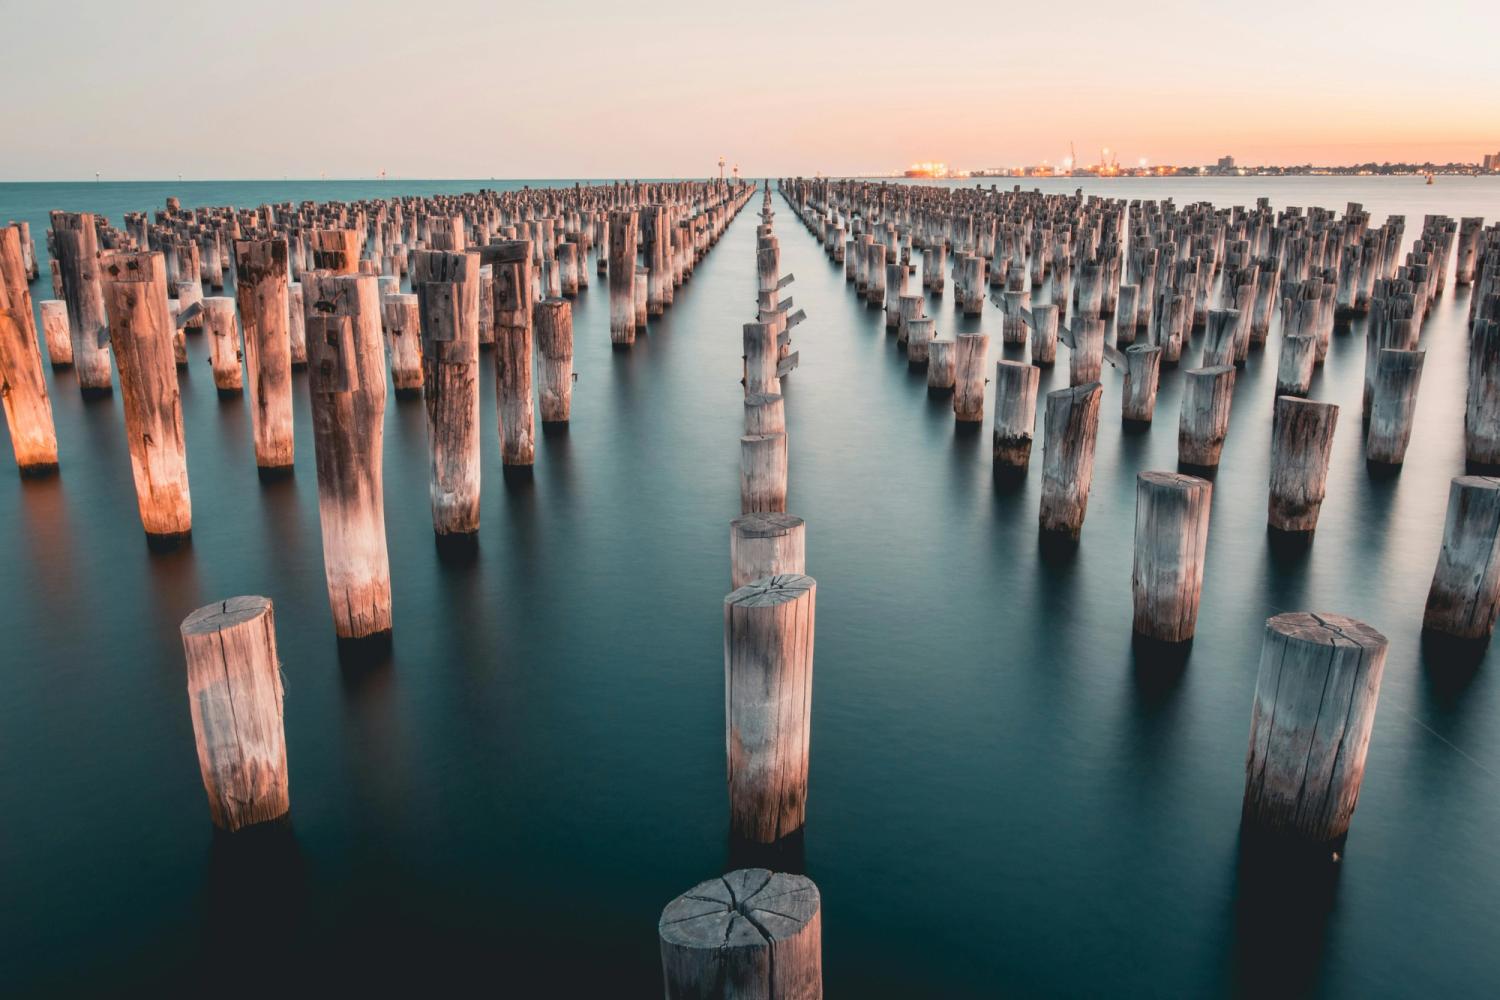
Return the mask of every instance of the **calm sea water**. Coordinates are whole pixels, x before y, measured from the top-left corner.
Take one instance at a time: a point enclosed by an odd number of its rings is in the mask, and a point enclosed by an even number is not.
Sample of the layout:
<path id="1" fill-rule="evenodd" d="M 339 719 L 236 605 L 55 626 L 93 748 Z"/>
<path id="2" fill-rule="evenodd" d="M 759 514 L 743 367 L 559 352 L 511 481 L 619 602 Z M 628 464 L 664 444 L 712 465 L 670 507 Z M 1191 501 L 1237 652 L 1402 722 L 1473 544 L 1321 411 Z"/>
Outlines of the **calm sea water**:
<path id="1" fill-rule="evenodd" d="M 119 400 L 83 402 L 71 374 L 50 372 L 62 475 L 39 483 L 0 476 L 0 660 L 0 979 L 8 995 L 360 988 L 511 995 L 660 996 L 655 921 L 666 900 L 727 865 L 721 641 L 730 518 L 738 514 L 739 330 L 753 308 L 755 200 L 633 351 L 611 352 L 599 282 L 575 302 L 576 384 L 571 427 L 542 435 L 531 481 L 501 476 L 491 369 L 484 373 L 484 521 L 476 560 L 441 561 L 431 540 L 423 405 L 391 398 L 386 417 L 386 512 L 394 590 L 395 644 L 388 663 L 340 664 L 324 591 L 306 381 L 298 374 L 296 477 L 264 485 L 256 478 L 246 401 L 216 398 L 201 336 L 182 386 L 195 517 L 192 547 L 167 556 L 147 552 L 135 505 Z M 1081 545 L 1070 557 L 1038 550 L 1039 459 L 1018 489 L 993 483 L 987 434 L 962 434 L 813 240 L 778 200 L 783 267 L 810 319 L 796 331 L 802 366 L 785 384 L 791 451 L 790 510 L 805 516 L 820 609 L 805 867 L 823 891 L 826 983 L 830 997 L 1048 995 L 1478 995 L 1500 980 L 1492 933 L 1500 921 L 1500 691 L 1492 655 L 1475 668 L 1422 652 L 1418 632 L 1452 476 L 1461 474 L 1467 290 L 1448 289 L 1422 332 L 1428 356 L 1409 461 L 1395 480 L 1366 473 L 1359 424 L 1363 327 L 1339 331 L 1312 394 L 1343 406 L 1319 532 L 1309 553 L 1287 557 L 1270 549 L 1263 525 L 1276 338 L 1242 373 L 1215 495 L 1198 638 L 1180 673 L 1136 660 L 1130 645 L 1130 576 L 1136 471 L 1174 467 L 1181 372 L 1164 373 L 1156 423 L 1147 435 L 1120 432 L 1120 374 L 1107 367 L 1096 473 Z M 1330 886 L 1275 885 L 1239 871 L 1237 826 L 1249 716 L 1264 618 L 1302 608 L 1364 618 L 1392 640 L 1363 791 L 1344 860 Z M 194 752 L 177 625 L 196 606 L 242 592 L 272 597 L 285 672 L 292 831 L 248 846 L 213 837 Z M 1322 205 L 1407 213 L 1409 240 L 1426 212 L 1500 216 L 1500 180 L 1296 179 L 1047 181 L 1046 188 L 1229 204 Z M 497 182 L 0 185 L 0 219 L 29 218 L 40 247 L 49 209 L 154 209 L 171 193 L 194 205 L 471 190 Z M 938 334 L 985 329 L 999 358 L 997 311 L 966 321 L 954 314 L 949 286 Z M 1066 385 L 1066 359 L 1042 375 L 1042 392 Z"/>

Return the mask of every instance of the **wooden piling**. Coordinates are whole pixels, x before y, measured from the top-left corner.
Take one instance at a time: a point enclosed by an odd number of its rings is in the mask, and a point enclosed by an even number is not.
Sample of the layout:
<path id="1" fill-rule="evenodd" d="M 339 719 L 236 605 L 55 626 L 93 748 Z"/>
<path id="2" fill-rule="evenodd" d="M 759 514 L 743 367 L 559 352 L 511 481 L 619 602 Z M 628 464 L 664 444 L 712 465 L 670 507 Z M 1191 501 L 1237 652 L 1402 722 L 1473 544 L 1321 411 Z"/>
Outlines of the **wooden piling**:
<path id="1" fill-rule="evenodd" d="M 113 352 L 119 372 L 124 405 L 125 426 L 141 520 L 149 540 L 166 545 L 189 537 L 191 530 L 191 505 L 180 399 L 173 344 L 175 330 L 168 311 L 165 264 L 160 252 L 111 251 L 100 257 L 99 266 Z"/>
<path id="2" fill-rule="evenodd" d="M 993 456 L 996 468 L 1020 471 L 1027 468 L 1033 442 L 1040 369 L 1027 363 L 1001 360 L 996 363 L 995 419 L 993 433 Z"/>
<path id="3" fill-rule="evenodd" d="M 1276 395 L 1304 397 L 1308 394 L 1316 363 L 1317 339 L 1307 334 L 1293 334 L 1282 337 L 1277 373 Z"/>
<path id="4" fill-rule="evenodd" d="M 288 776 L 283 719 L 283 693 L 272 602 L 263 596 L 241 596 L 216 602 L 188 614 L 180 628 L 187 666 L 187 689 L 201 775 L 215 826 L 230 832 L 281 818 L 289 812 Z"/>
<path id="5" fill-rule="evenodd" d="M 807 790 L 816 598 L 816 582 L 800 573 L 761 577 L 727 595 L 724 606 L 724 650 L 726 698 L 726 739 L 731 837 L 751 843 L 773 844 L 803 828 Z"/>
<path id="6" fill-rule="evenodd" d="M 1398 466 L 1403 463 L 1412 432 L 1418 391 L 1425 355 L 1424 350 L 1397 350 L 1386 348 L 1378 352 L 1373 401 L 1366 444 L 1366 460 L 1373 464 Z"/>
<path id="7" fill-rule="evenodd" d="M 241 240 L 235 242 L 236 297 L 243 326 L 244 365 L 248 374 L 253 440 L 257 467 L 263 470 L 291 470 L 294 459 L 293 408 L 291 372 L 294 359 L 290 331 L 293 326 L 305 332 L 305 319 L 300 298 L 293 300 L 288 282 L 288 244 L 284 238 Z M 304 335 L 302 346 L 305 360 L 306 344 Z"/>
<path id="8" fill-rule="evenodd" d="M 55 370 L 72 367 L 72 347 L 66 303 L 61 300 L 44 300 L 39 304 L 43 335 L 51 367 Z"/>
<path id="9" fill-rule="evenodd" d="M 532 245 L 527 239 L 492 244 L 482 250 L 482 262 L 492 265 L 494 287 L 495 349 L 497 408 L 504 465 L 518 467 L 534 465 L 533 330 L 533 304 L 531 276 Z"/>
<path id="10" fill-rule="evenodd" d="M 1292 533 L 1310 533 L 1315 529 L 1321 505 L 1325 495 L 1328 466 L 1339 408 L 1333 404 L 1312 401 L 1290 396 L 1277 397 L 1273 418 L 1272 447 L 1268 509 L 1268 524 L 1272 529 Z"/>
<path id="11" fill-rule="evenodd" d="M 536 350 L 540 375 L 539 395 L 540 415 L 542 423 L 569 423 L 573 380 L 573 327 L 572 304 L 566 298 L 550 298 L 537 303 L 534 313 Z"/>
<path id="12" fill-rule="evenodd" d="M 958 334 L 956 341 L 954 373 L 955 377 L 953 402 L 956 422 L 983 422 L 988 335 L 981 333 Z"/>
<path id="13" fill-rule="evenodd" d="M 1058 308 L 1054 303 L 1032 307 L 1030 359 L 1033 365 L 1050 368 L 1055 362 L 1059 327 Z"/>
<path id="14" fill-rule="evenodd" d="M 1098 382 L 1050 392 L 1045 399 L 1044 458 L 1039 522 L 1042 532 L 1074 540 L 1079 538 L 1086 511 L 1093 470 L 1102 387 Z"/>
<path id="15" fill-rule="evenodd" d="M 80 388 L 84 395 L 108 395 L 112 390 L 109 321 L 106 315 L 99 261 L 99 249 L 94 216 L 90 214 L 54 211 L 51 215 L 56 270 L 60 273 L 64 296 L 67 306 L 73 361 Z"/>
<path id="16" fill-rule="evenodd" d="M 1451 481 L 1442 545 L 1425 607 L 1423 630 L 1466 640 L 1486 641 L 1491 637 L 1500 603 L 1500 479 L 1476 476 L 1461 476 Z"/>
<path id="17" fill-rule="evenodd" d="M 928 345 L 928 390 L 949 391 L 954 389 L 956 377 L 956 345 L 953 339 L 932 339 Z"/>
<path id="18" fill-rule="evenodd" d="M 784 512 L 786 507 L 788 456 L 786 433 L 748 434 L 741 437 L 741 479 L 742 513 L 763 512 Z"/>
<path id="19" fill-rule="evenodd" d="M 210 361 L 216 390 L 222 396 L 237 396 L 243 392 L 240 341 L 234 299 L 226 296 L 213 296 L 202 299 L 203 328 L 210 347 Z"/>
<path id="20" fill-rule="evenodd" d="M 390 577 L 383 504 L 383 422 L 386 400 L 386 382 L 377 279 L 374 275 L 341 275 L 315 270 L 303 276 L 309 352 L 309 376 L 325 573 L 336 635 L 341 639 L 371 638 L 389 632 L 392 628 Z"/>
<path id="21" fill-rule="evenodd" d="M 420 311 L 417 295 L 396 293 L 382 295 L 382 325 L 390 360 L 391 379 L 397 397 L 419 398 L 422 393 L 423 367 L 421 347 Z"/>
<path id="22" fill-rule="evenodd" d="M 429 492 L 435 534 L 440 538 L 476 534 L 480 525 L 481 457 L 479 367 L 479 319 L 482 284 L 478 251 L 417 251 L 411 258 L 412 285 L 417 297 L 421 336 L 422 390 L 426 408 L 431 469 Z"/>
<path id="23" fill-rule="evenodd" d="M 0 301 L 0 397 L 18 470 L 22 476 L 41 476 L 58 469 L 58 453 L 53 415 L 36 339 L 27 330 L 23 316 L 7 303 Z M 29 295 L 23 306 L 30 309 Z"/>
<path id="24" fill-rule="evenodd" d="M 1228 426 L 1236 374 L 1235 368 L 1230 364 L 1186 371 L 1179 426 L 1178 444 L 1179 462 L 1184 466 L 1203 469 L 1212 469 L 1218 466 Z"/>
<path id="25" fill-rule="evenodd" d="M 735 1000 L 753 998 L 772 1000 L 819 1000 L 823 997 L 821 963 L 821 899 L 816 885 L 805 876 L 770 872 L 763 869 L 741 869 L 699 884 L 665 906 L 659 921 L 659 940 L 666 1000 Z"/>
<path id="26" fill-rule="evenodd" d="M 762 577 L 805 573 L 805 521 L 800 517 L 782 512 L 746 513 L 731 522 L 730 542 L 731 564 L 731 587 L 736 590 Z"/>
<path id="27" fill-rule="evenodd" d="M 636 216 L 634 212 L 619 210 L 608 213 L 608 263 L 611 342 L 623 346 L 634 344 L 636 325 L 635 297 L 637 241 Z"/>
<path id="28" fill-rule="evenodd" d="M 1267 621 L 1252 712 L 1242 822 L 1255 835 L 1337 851 L 1346 837 L 1360 790 L 1387 649 L 1387 639 L 1367 624 L 1335 614 L 1295 612 L 1278 615 Z"/>
<path id="29" fill-rule="evenodd" d="M 1132 588 L 1134 614 L 1133 629 L 1136 634 L 1158 642 L 1177 644 L 1193 639 L 1201 594 L 1211 503 L 1212 485 L 1204 479 L 1172 472 L 1150 471 L 1138 474 Z"/>
<path id="30" fill-rule="evenodd" d="M 1148 425 L 1152 422 L 1158 387 L 1161 355 L 1161 348 L 1151 344 L 1136 343 L 1129 346 L 1124 352 L 1126 367 L 1122 398 L 1122 421 L 1127 424 Z"/>

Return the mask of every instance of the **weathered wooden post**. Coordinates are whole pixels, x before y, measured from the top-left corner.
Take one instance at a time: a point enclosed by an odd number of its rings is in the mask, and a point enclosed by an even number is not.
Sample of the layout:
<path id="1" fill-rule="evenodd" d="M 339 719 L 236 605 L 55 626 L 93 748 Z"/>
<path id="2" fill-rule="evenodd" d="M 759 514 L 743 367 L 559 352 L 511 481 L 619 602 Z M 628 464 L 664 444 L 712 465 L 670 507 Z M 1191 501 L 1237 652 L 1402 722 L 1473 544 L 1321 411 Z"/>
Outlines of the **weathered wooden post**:
<path id="1" fill-rule="evenodd" d="M 953 339 L 932 339 L 928 345 L 928 391 L 952 391 L 955 385 L 956 375 L 956 345 Z"/>
<path id="2" fill-rule="evenodd" d="M 1030 356 L 1032 364 L 1044 367 L 1051 367 L 1055 362 L 1059 326 L 1058 307 L 1054 304 L 1048 304 L 1033 307 L 1032 311 Z"/>
<path id="3" fill-rule="evenodd" d="M 293 361 L 289 324 L 305 330 L 305 318 L 301 311 L 301 301 L 292 302 L 287 279 L 288 244 L 284 238 L 235 241 L 236 295 L 243 327 L 244 362 L 248 375 L 256 466 L 265 473 L 291 470 L 294 458 L 293 411 L 291 372 Z"/>
<path id="4" fill-rule="evenodd" d="M 383 420 L 387 395 L 377 278 L 373 275 L 339 275 L 315 270 L 303 276 L 309 352 L 309 377 L 325 572 L 336 635 L 341 639 L 376 638 L 392 628 L 390 576 L 383 506 Z"/>
<path id="5" fill-rule="evenodd" d="M 167 304 L 165 266 L 160 252 L 111 251 L 98 261 L 112 347 L 119 373 L 124 405 L 125 425 L 140 514 L 150 544 L 167 547 L 190 536 L 192 517 L 181 408 L 173 345 L 174 331 Z"/>
<path id="6" fill-rule="evenodd" d="M 1123 352 L 1126 360 L 1126 369 L 1122 398 L 1122 422 L 1127 425 L 1144 426 L 1152 422 L 1158 387 L 1161 355 L 1161 348 L 1155 345 L 1138 343 L 1130 346 Z"/>
<path id="7" fill-rule="evenodd" d="M 1423 350 L 1400 350 L 1385 348 L 1378 355 L 1372 408 L 1366 446 L 1366 461 L 1378 465 L 1402 465 L 1411 436 L 1416 407 L 1416 400 L 1425 354 Z"/>
<path id="8" fill-rule="evenodd" d="M 41 476 L 55 471 L 59 467 L 54 421 L 37 343 L 19 314 L 0 300 L 0 397 L 18 470 L 22 476 Z M 29 310 L 30 300 L 28 295 L 23 307 Z"/>
<path id="9" fill-rule="evenodd" d="M 1277 372 L 1276 391 L 1277 396 L 1306 396 L 1309 391 L 1316 363 L 1317 338 L 1304 334 L 1290 334 L 1281 338 L 1281 346 Z"/>
<path id="10" fill-rule="evenodd" d="M 1093 470 L 1102 387 L 1098 382 L 1050 392 L 1046 398 L 1042 487 L 1039 520 L 1042 532 L 1074 540 L 1079 538 L 1086 511 Z"/>
<path id="11" fill-rule="evenodd" d="M 283 693 L 272 602 L 266 597 L 241 595 L 197 609 L 180 626 L 187 667 L 187 689 L 201 775 L 214 825 L 229 832 L 282 818 L 289 812 L 288 778 L 283 719 Z"/>
<path id="12" fill-rule="evenodd" d="M 742 328 L 744 371 L 744 387 L 747 394 L 767 393 L 780 394 L 780 383 L 777 374 L 778 350 L 775 325 L 768 323 L 756 322 L 744 324 Z"/>
<path id="13" fill-rule="evenodd" d="M 1443 539 L 1424 614 L 1423 630 L 1466 640 L 1488 640 L 1492 634 L 1500 599 L 1500 479 L 1476 476 L 1454 477 L 1450 489 Z"/>
<path id="14" fill-rule="evenodd" d="M 928 365 L 931 344 L 935 336 L 935 319 L 928 317 L 906 320 L 905 330 L 907 337 L 906 346 L 909 367 L 919 368 Z"/>
<path id="15" fill-rule="evenodd" d="M 382 314 L 382 327 L 389 359 L 391 379 L 397 398 L 419 398 L 422 394 L 423 367 L 421 349 L 420 312 L 417 295 L 382 291 L 381 296 Z"/>
<path id="16" fill-rule="evenodd" d="M 746 396 L 744 402 L 745 424 L 745 433 L 752 435 L 782 433 L 786 431 L 784 399 L 780 394 L 757 393 Z"/>
<path id="17" fill-rule="evenodd" d="M 1186 371 L 1179 426 L 1178 445 L 1180 463 L 1185 466 L 1202 469 L 1213 469 L 1218 466 L 1228 426 L 1236 374 L 1232 364 Z"/>
<path id="18" fill-rule="evenodd" d="M 54 370 L 71 367 L 73 363 L 72 347 L 66 301 L 54 299 L 39 302 L 43 335 L 51 365 Z"/>
<path id="19" fill-rule="evenodd" d="M 533 305 L 531 275 L 532 246 L 528 239 L 494 243 L 482 250 L 482 261 L 492 266 L 494 282 L 495 349 L 497 408 L 504 466 L 527 467 L 534 465 L 533 326 Z"/>
<path id="20" fill-rule="evenodd" d="M 1470 466 L 1487 471 L 1500 470 L 1500 321 L 1477 317 L 1472 326 L 1469 339 L 1469 355 L 1465 418 L 1465 458 Z"/>
<path id="21" fill-rule="evenodd" d="M 1073 342 L 1069 357 L 1069 367 L 1070 385 L 1082 385 L 1099 381 L 1102 370 L 1105 326 L 1103 320 L 1085 313 L 1075 318 L 1073 325 Z"/>
<path id="22" fill-rule="evenodd" d="M 726 695 L 726 739 L 731 837 L 750 843 L 773 844 L 801 830 L 804 823 L 807 788 L 816 601 L 815 579 L 798 573 L 761 577 L 727 595 L 724 606 L 724 648 Z"/>
<path id="23" fill-rule="evenodd" d="M 1310 534 L 1315 529 L 1321 505 L 1325 495 L 1328 467 L 1339 408 L 1333 404 L 1312 401 L 1290 396 L 1277 397 L 1273 418 L 1272 447 L 1268 511 L 1268 525 L 1281 532 Z"/>
<path id="24" fill-rule="evenodd" d="M 757 512 L 745 514 L 731 522 L 730 543 L 732 588 L 737 590 L 762 577 L 805 573 L 805 521 L 800 517 L 782 512 Z"/>
<path id="25" fill-rule="evenodd" d="M 359 262 L 361 237 L 358 231 L 351 229 L 315 229 L 308 232 L 312 269 L 329 272 L 336 275 L 359 274 Z"/>
<path id="26" fill-rule="evenodd" d="M 540 377 L 539 398 L 541 419 L 543 423 L 566 423 L 570 420 L 571 392 L 573 381 L 573 333 L 572 304 L 565 298 L 550 298 L 537 303 L 534 314 L 536 349 L 539 360 Z"/>
<path id="27" fill-rule="evenodd" d="M 1158 642 L 1175 644 L 1192 640 L 1201 596 L 1211 501 L 1212 485 L 1204 479 L 1172 472 L 1150 471 L 1138 474 L 1132 590 L 1134 612 L 1133 629 L 1136 634 Z"/>
<path id="28" fill-rule="evenodd" d="M 1295 612 L 1278 615 L 1267 621 L 1251 720 L 1242 823 L 1255 836 L 1334 852 L 1335 858 L 1347 833 L 1360 790 L 1387 649 L 1386 637 L 1364 623 L 1335 614 Z"/>
<path id="29" fill-rule="evenodd" d="M 786 433 L 748 434 L 741 437 L 741 477 L 742 513 L 763 512 L 786 512 L 788 454 Z"/>
<path id="30" fill-rule="evenodd" d="M 306 323 L 306 311 L 301 282 L 293 282 L 288 285 L 288 318 L 287 327 L 290 344 L 291 368 L 305 368 L 307 364 Z"/>
<path id="31" fill-rule="evenodd" d="M 611 340 L 614 345 L 629 345 L 634 343 L 636 326 L 636 308 L 635 304 L 637 243 L 636 216 L 634 212 L 617 210 L 609 213 L 608 230 L 608 264 Z"/>
<path id="32" fill-rule="evenodd" d="M 956 336 L 954 406 L 955 418 L 959 423 L 982 422 L 983 418 L 986 379 L 984 375 L 987 361 L 988 335 L 981 333 L 969 333 Z"/>
<path id="33" fill-rule="evenodd" d="M 1023 471 L 1028 467 L 1034 433 L 1040 370 L 1033 365 L 1000 359 L 996 366 L 996 397 L 993 436 L 993 457 L 997 470 Z"/>
<path id="34" fill-rule="evenodd" d="M 239 396 L 243 389 L 240 342 L 234 299 L 226 296 L 213 296 L 202 299 L 203 326 L 210 348 L 210 359 L 215 387 L 220 396 Z"/>
<path id="35" fill-rule="evenodd" d="M 742 869 L 702 883 L 673 900 L 664 909 L 659 921 L 659 939 L 666 1000 L 738 1000 L 743 997 L 771 1000 L 819 1000 L 823 997 L 821 963 L 821 899 L 816 885 L 805 876 L 770 872 L 764 869 Z"/>
<path id="36" fill-rule="evenodd" d="M 480 524 L 481 469 L 479 374 L 479 316 L 482 285 L 478 251 L 417 251 L 411 258 L 412 287 L 416 290 L 422 341 L 422 389 L 426 406 L 431 463 L 430 496 L 434 530 L 438 537 L 474 535 Z"/>
<path id="37" fill-rule="evenodd" d="M 90 214 L 54 211 L 51 215 L 56 270 L 60 273 L 67 307 L 74 365 L 81 391 L 85 396 L 109 394 L 112 390 L 109 322 L 106 313 L 100 274 L 99 251 L 94 216 Z"/>

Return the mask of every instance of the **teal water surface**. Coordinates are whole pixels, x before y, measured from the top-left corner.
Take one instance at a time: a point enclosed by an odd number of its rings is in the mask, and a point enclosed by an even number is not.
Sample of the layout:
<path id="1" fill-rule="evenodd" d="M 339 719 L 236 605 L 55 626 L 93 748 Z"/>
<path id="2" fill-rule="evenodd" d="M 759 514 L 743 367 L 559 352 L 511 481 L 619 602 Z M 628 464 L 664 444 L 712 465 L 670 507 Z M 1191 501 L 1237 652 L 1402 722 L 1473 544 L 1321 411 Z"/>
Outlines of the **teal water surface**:
<path id="1" fill-rule="evenodd" d="M 6 640 L 0 673 L 0 976 L 8 995 L 350 990 L 543 996 L 660 996 L 655 920 L 667 900 L 727 865 L 721 603 L 728 586 L 728 523 L 738 512 L 741 326 L 753 312 L 756 197 L 632 351 L 609 349 L 607 300 L 598 281 L 575 302 L 576 382 L 571 426 L 541 433 L 531 480 L 501 476 L 491 368 L 485 366 L 482 530 L 475 560 L 442 560 L 432 544 L 423 404 L 387 402 L 385 494 L 396 630 L 387 663 L 340 664 L 324 590 L 306 380 L 297 375 L 295 477 L 267 484 L 256 478 L 246 402 L 216 396 L 200 336 L 182 387 L 195 522 L 191 547 L 153 555 L 140 532 L 118 397 L 85 402 L 70 372 L 49 372 L 62 473 L 40 482 L 0 476 L 0 620 Z M 1121 375 L 1106 366 L 1096 472 L 1081 544 L 1073 554 L 1043 553 L 1036 539 L 1040 462 L 1017 488 L 994 483 L 987 435 L 958 432 L 948 400 L 934 398 L 784 203 L 775 201 L 783 269 L 808 320 L 795 331 L 802 366 L 786 381 L 791 511 L 807 518 L 809 571 L 820 584 L 805 869 L 822 889 L 825 975 L 829 997 L 1320 995 L 1338 997 L 1486 994 L 1500 978 L 1492 931 L 1500 922 L 1500 696 L 1491 655 L 1473 669 L 1423 651 L 1418 634 L 1452 476 L 1462 474 L 1466 291 L 1449 287 L 1422 332 L 1427 358 L 1409 461 L 1394 480 L 1366 472 L 1359 426 L 1363 325 L 1338 331 L 1312 394 L 1343 406 L 1320 529 L 1306 554 L 1273 551 L 1263 528 L 1277 333 L 1241 374 L 1213 507 L 1199 635 L 1180 673 L 1137 659 L 1130 645 L 1130 577 L 1136 472 L 1174 468 L 1181 371 L 1165 373 L 1150 433 L 1121 432 Z M 1391 639 L 1363 794 L 1333 885 L 1265 889 L 1238 868 L 1238 819 L 1251 701 L 1264 618 L 1285 610 L 1331 610 L 1368 621 Z M 213 837 L 194 752 L 178 624 L 196 606 L 241 592 L 273 598 L 285 676 L 291 831 L 254 851 Z M 1249 179 L 1089 182 L 1114 196 L 1366 208 L 1406 214 L 1409 240 L 1427 211 L 1500 217 L 1500 180 Z M 48 209 L 149 210 L 176 194 L 188 205 L 421 194 L 524 182 L 204 182 L 200 184 L 0 184 L 0 219 L 27 218 L 42 249 Z M 967 321 L 954 312 L 950 295 L 929 305 L 941 336 L 983 328 L 1000 358 L 998 311 Z M 1042 376 L 1042 392 L 1067 384 L 1066 358 Z"/>

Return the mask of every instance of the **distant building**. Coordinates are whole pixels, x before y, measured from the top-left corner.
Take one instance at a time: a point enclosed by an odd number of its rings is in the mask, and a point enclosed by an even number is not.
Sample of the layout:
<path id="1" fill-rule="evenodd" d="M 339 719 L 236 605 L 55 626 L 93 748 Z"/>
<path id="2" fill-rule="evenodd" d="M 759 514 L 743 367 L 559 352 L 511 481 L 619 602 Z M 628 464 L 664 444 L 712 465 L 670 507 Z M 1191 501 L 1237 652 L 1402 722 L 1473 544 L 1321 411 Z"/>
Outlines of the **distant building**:
<path id="1" fill-rule="evenodd" d="M 1235 160 L 1233 156 L 1226 156 L 1219 158 L 1213 172 L 1220 174 L 1231 174 L 1235 172 Z"/>
<path id="2" fill-rule="evenodd" d="M 1486 171 L 1500 171 L 1500 152 L 1483 156 L 1483 169 Z"/>

